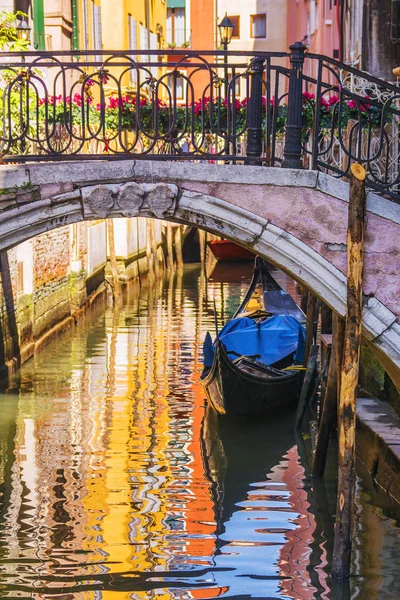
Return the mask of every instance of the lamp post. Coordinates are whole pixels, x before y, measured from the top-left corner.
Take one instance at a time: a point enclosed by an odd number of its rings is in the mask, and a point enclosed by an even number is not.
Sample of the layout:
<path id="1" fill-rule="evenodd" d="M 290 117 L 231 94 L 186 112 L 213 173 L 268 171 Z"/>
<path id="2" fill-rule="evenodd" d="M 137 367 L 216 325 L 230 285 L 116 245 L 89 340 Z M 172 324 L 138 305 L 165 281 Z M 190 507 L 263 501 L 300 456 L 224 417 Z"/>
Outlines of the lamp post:
<path id="1" fill-rule="evenodd" d="M 222 45 L 224 51 L 227 51 L 227 48 L 232 38 L 234 26 L 232 22 L 227 15 L 226 12 L 224 17 L 218 26 L 220 34 L 221 45 Z M 228 79 L 227 58 L 228 57 L 224 56 L 225 67 L 224 68 L 225 90 L 225 96 L 227 99 L 228 93 Z"/>
<path id="2" fill-rule="evenodd" d="M 16 28 L 17 32 L 17 36 L 19 40 L 24 41 L 30 42 L 31 27 L 29 25 L 25 19 L 26 18 L 24 18 L 19 21 L 19 23 Z"/>
<path id="3" fill-rule="evenodd" d="M 232 22 L 227 15 L 226 12 L 224 17 L 218 26 L 220 33 L 220 38 L 223 49 L 225 52 L 227 49 L 227 47 L 231 41 L 233 32 L 234 26 Z"/>

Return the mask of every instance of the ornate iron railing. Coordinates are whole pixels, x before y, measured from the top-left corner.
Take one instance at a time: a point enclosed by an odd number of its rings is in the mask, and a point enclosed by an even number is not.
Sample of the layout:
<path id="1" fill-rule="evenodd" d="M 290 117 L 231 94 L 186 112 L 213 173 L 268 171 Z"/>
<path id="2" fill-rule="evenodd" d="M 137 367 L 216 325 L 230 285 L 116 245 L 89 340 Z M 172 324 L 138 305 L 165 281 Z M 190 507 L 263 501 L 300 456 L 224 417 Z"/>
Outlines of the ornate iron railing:
<path id="1" fill-rule="evenodd" d="M 145 158 L 239 163 L 323 170 L 339 177 L 348 175 L 351 162 L 358 161 L 366 166 L 370 187 L 396 200 L 400 199 L 400 162 L 399 143 L 400 91 L 397 87 L 327 57 L 305 53 L 305 47 L 299 43 L 290 47 L 290 53 L 203 52 L 167 50 L 164 56 L 157 51 L 113 52 L 34 52 L 2 54 L 0 65 L 0 107 L 2 118 L 0 133 L 0 151 L 3 161 L 66 160 L 85 153 L 85 158 Z"/>

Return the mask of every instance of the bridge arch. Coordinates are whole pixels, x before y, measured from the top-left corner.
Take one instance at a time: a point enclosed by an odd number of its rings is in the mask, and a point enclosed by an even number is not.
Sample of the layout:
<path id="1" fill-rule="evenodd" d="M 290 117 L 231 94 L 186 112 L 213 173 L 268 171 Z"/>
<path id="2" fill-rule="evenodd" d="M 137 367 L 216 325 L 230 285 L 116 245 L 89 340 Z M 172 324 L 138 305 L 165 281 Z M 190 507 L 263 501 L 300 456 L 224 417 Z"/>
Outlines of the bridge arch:
<path id="1" fill-rule="evenodd" d="M 186 164 L 149 161 L 79 161 L 54 163 L 0 167 L 0 250 L 6 250 L 36 235 L 61 226 L 87 220 L 136 216 L 157 218 L 199 227 L 228 238 L 252 250 L 276 265 L 308 288 L 343 317 L 346 309 L 346 239 L 348 184 L 316 172 L 232 165 Z M 363 319 L 363 335 L 396 385 L 400 388 L 400 286 L 396 273 L 400 273 L 400 206 L 369 193 Z"/>

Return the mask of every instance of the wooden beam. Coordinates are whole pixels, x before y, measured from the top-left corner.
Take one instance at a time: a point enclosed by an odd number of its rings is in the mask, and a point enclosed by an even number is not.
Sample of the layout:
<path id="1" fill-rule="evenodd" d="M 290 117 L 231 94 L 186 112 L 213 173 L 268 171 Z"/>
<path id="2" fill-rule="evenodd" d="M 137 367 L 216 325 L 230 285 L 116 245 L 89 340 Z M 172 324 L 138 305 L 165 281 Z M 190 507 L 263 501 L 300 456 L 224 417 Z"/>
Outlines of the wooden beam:
<path id="1" fill-rule="evenodd" d="M 315 336 L 315 324 L 318 319 L 319 307 L 319 302 L 316 296 L 315 296 L 310 292 L 308 292 L 307 304 L 306 323 L 306 337 L 304 357 L 304 361 L 303 365 L 307 366 L 309 356 L 311 347 L 313 345 Z"/>
<path id="2" fill-rule="evenodd" d="M 168 222 L 167 225 L 167 243 L 168 263 L 168 268 L 171 272 L 172 271 L 174 267 L 173 243 L 173 235 L 172 226 L 170 222 Z"/>
<path id="3" fill-rule="evenodd" d="M 332 322 L 332 346 L 329 364 L 328 377 L 317 440 L 312 472 L 313 477 L 322 477 L 325 470 L 330 435 L 332 428 L 336 421 L 338 396 L 337 362 L 338 358 L 341 361 L 342 352 L 338 352 L 338 346 L 343 344 L 344 321 L 334 312 Z"/>
<path id="4" fill-rule="evenodd" d="M 111 270 L 112 284 L 112 296 L 115 304 L 120 294 L 120 286 L 118 270 L 115 248 L 114 228 L 113 223 L 113 219 L 106 219 L 107 227 L 108 254 L 110 263 Z"/>
<path id="5" fill-rule="evenodd" d="M 317 361 L 319 346 L 317 345 L 312 345 L 310 349 L 307 367 L 301 391 L 295 418 L 295 425 L 296 429 L 300 429 L 302 424 L 303 419 L 312 391 L 315 381 L 317 366 Z"/>
<path id="6" fill-rule="evenodd" d="M 183 269 L 184 261 L 183 263 L 182 244 L 182 238 L 181 225 L 176 226 L 175 237 L 175 248 L 177 264 L 178 269 Z"/>
<path id="7" fill-rule="evenodd" d="M 364 254 L 365 207 L 366 203 L 365 185 L 366 173 L 362 165 L 354 164 L 350 168 L 351 173 L 347 243 L 348 266 L 347 279 L 347 313 L 346 318 L 344 351 L 341 375 L 341 384 L 338 415 L 339 447 L 338 478 L 338 490 L 335 527 L 332 572 L 333 579 L 338 580 L 348 579 L 350 570 L 350 556 L 352 544 L 355 484 L 355 452 L 356 406 L 362 323 L 362 293 Z"/>

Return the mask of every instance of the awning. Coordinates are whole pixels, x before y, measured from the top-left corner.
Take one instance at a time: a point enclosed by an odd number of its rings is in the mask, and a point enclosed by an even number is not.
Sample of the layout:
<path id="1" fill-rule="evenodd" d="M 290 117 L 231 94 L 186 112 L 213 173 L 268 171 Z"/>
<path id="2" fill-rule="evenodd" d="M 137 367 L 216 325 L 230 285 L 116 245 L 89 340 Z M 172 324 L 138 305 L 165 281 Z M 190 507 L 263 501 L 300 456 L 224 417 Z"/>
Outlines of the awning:
<path id="1" fill-rule="evenodd" d="M 167 8 L 185 8 L 185 0 L 167 0 Z"/>

